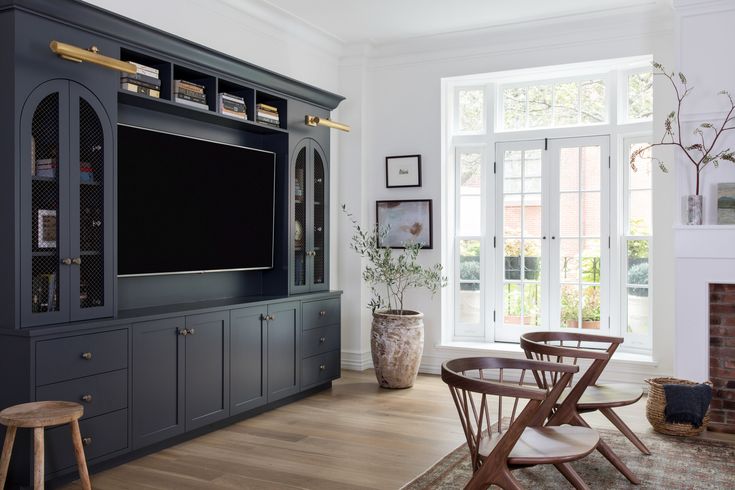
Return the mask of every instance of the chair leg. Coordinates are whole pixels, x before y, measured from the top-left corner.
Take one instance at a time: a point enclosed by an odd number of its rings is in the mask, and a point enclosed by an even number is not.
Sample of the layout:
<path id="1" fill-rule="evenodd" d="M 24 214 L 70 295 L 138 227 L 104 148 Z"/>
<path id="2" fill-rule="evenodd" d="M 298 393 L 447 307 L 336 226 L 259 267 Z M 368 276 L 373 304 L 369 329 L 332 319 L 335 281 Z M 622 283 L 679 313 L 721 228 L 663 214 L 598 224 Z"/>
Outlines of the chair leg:
<path id="1" fill-rule="evenodd" d="M 45 482 L 44 471 L 45 471 L 44 448 L 44 427 L 33 428 L 34 438 L 34 490 L 43 490 Z"/>
<path id="2" fill-rule="evenodd" d="M 632 483 L 636 485 L 640 485 L 640 481 L 638 478 L 624 463 L 604 441 L 601 438 L 596 449 L 619 471 Z M 572 424 L 589 427 L 585 420 L 578 414 L 574 414 Z"/>
<path id="3" fill-rule="evenodd" d="M 0 489 L 4 489 L 13 447 L 17 428 L 14 426 L 8 426 L 6 429 L 6 433 L 1 456 L 0 457 Z"/>
<path id="4" fill-rule="evenodd" d="M 612 409 L 608 408 L 601 408 L 599 411 L 614 424 L 617 429 L 630 440 L 632 444 L 638 448 L 643 454 L 650 455 L 651 451 L 646 446 L 638 437 Z"/>
<path id="5" fill-rule="evenodd" d="M 589 490 L 589 488 L 584 480 L 580 476 L 572 467 L 569 463 L 560 463 L 554 465 L 557 469 L 576 489 L 581 490 Z"/>
<path id="6" fill-rule="evenodd" d="M 70 423 L 71 429 L 72 440 L 80 478 L 80 480 L 83 490 L 91 490 L 91 484 L 84 452 L 78 420 L 75 420 Z"/>
<path id="7" fill-rule="evenodd" d="M 523 488 L 518 480 L 513 476 L 511 470 L 506 468 L 498 474 L 495 483 L 499 486 L 505 490 L 523 490 Z"/>

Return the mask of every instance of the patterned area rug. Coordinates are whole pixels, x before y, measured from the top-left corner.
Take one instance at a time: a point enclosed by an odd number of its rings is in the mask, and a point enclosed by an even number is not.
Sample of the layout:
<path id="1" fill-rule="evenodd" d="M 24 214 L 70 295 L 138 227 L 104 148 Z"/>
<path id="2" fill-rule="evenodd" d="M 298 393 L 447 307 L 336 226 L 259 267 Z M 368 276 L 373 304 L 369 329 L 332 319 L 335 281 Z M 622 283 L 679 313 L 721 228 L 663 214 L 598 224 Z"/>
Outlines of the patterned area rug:
<path id="1" fill-rule="evenodd" d="M 587 457 L 571 464 L 591 489 L 702 489 L 735 490 L 735 446 L 724 442 L 704 440 L 696 438 L 680 438 L 651 433 L 638 434 L 652 452 L 650 456 L 643 455 L 618 431 L 607 429 L 598 429 L 602 437 L 641 480 L 639 488 L 633 485 L 596 451 Z M 449 490 L 462 489 L 471 477 L 471 465 L 467 448 L 465 443 L 445 457 L 413 481 L 404 486 L 402 490 Z M 552 465 L 540 465 L 534 467 L 516 470 L 512 473 L 526 489 L 552 489 L 573 488 Z"/>

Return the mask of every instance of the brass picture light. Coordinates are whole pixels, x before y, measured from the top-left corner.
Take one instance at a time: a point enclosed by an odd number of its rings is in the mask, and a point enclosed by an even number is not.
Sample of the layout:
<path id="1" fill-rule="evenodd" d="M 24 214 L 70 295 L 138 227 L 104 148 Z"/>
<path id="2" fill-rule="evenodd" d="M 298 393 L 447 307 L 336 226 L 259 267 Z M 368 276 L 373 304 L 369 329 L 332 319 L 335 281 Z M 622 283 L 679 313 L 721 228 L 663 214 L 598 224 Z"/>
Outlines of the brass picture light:
<path id="1" fill-rule="evenodd" d="M 305 124 L 309 126 L 323 126 L 347 132 L 350 132 L 351 128 L 349 125 L 329 120 L 329 119 L 317 117 L 318 116 L 305 115 Z"/>
<path id="2" fill-rule="evenodd" d="M 113 58 L 99 54 L 99 49 L 93 45 L 88 50 L 54 40 L 49 43 L 50 50 L 65 60 L 81 63 L 85 61 L 96 64 L 103 67 L 127 73 L 136 74 L 136 67 L 132 63 L 126 62 Z"/>

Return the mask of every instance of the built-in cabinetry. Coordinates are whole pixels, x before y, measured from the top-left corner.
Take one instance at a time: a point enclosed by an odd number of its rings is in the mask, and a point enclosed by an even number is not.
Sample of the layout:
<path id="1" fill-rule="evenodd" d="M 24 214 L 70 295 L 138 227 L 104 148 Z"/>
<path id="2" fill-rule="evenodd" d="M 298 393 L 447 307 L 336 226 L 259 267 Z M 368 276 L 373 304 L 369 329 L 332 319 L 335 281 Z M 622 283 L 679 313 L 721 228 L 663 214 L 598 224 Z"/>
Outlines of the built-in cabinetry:
<path id="1" fill-rule="evenodd" d="M 66 400 L 80 402 L 86 410 L 80 423 L 86 456 L 93 472 L 99 463 L 114 464 L 329 387 L 340 374 L 340 292 L 329 292 L 329 129 L 304 125 L 306 115 L 326 118 L 343 98 L 74 0 L 0 0 L 0 94 L 0 177 L 0 374 L 0 408 L 35 400 Z M 118 236 L 117 126 L 123 124 L 273 152 L 276 162 L 273 267 L 266 270 L 237 270 L 215 273 L 133 277 L 117 277 Z M 119 73 L 101 66 L 62 59 L 48 48 L 52 39 L 156 69 L 160 79 L 159 97 L 125 91 Z M 49 480 L 74 475 L 75 467 L 66 427 L 57 427 L 46 433 L 46 475 Z M 27 485 L 32 474 L 32 444 L 26 430 L 18 435 L 8 478 L 14 484 Z M 206 108 L 176 103 L 174 82 L 181 78 L 205 87 Z M 248 107 L 244 120 L 223 113 L 217 99 L 221 92 L 241 97 Z M 195 221 L 172 244 L 197 230 Z M 272 117 L 257 117 L 259 103 Z"/>
<path id="2" fill-rule="evenodd" d="M 327 160 L 324 151 L 314 138 L 305 138 L 299 142 L 293 152 L 291 192 L 291 213 L 293 217 L 292 223 L 291 258 L 292 267 L 291 292 L 318 291 L 328 289 L 328 220 L 329 190 Z"/>
<path id="3" fill-rule="evenodd" d="M 67 80 L 51 80 L 34 89 L 24 105 L 20 120 L 21 238 L 21 324 L 25 327 L 112 316 L 113 309 L 112 294 L 112 165 L 113 143 L 112 128 L 107 114 L 95 96 L 80 84 Z"/>

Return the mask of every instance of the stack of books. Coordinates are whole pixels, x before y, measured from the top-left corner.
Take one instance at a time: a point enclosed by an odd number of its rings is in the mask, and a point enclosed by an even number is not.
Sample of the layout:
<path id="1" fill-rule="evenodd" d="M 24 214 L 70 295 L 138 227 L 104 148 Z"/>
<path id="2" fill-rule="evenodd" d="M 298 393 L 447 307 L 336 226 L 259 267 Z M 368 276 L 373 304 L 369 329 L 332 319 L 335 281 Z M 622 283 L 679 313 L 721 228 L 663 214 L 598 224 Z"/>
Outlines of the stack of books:
<path id="1" fill-rule="evenodd" d="M 34 175 L 39 177 L 54 178 L 56 177 L 56 170 L 58 167 L 58 162 L 56 158 L 48 158 L 44 159 L 37 159 L 35 163 L 35 171 Z"/>
<path id="2" fill-rule="evenodd" d="M 94 183 L 94 174 L 92 164 L 87 162 L 80 162 L 80 181 L 84 183 Z"/>
<path id="3" fill-rule="evenodd" d="M 210 110 L 206 100 L 205 86 L 184 80 L 174 80 L 174 101 L 186 105 L 206 110 Z"/>
<path id="4" fill-rule="evenodd" d="M 219 94 L 218 99 L 219 112 L 222 114 L 239 119 L 245 120 L 247 118 L 246 109 L 246 105 L 244 99 L 241 97 L 223 92 Z"/>
<path id="5" fill-rule="evenodd" d="M 121 74 L 121 87 L 122 89 L 156 98 L 160 98 L 160 92 L 161 82 L 159 78 L 159 70 L 139 63 L 131 62 L 136 68 L 137 73 L 133 74 L 125 73 Z"/>
<path id="6" fill-rule="evenodd" d="M 260 103 L 256 105 L 257 112 L 256 121 L 262 123 L 268 124 L 276 127 L 280 127 L 280 120 L 277 108 L 263 103 Z"/>

